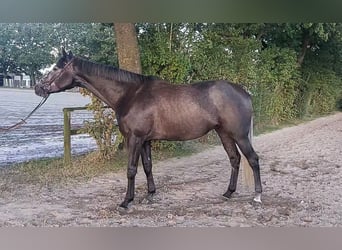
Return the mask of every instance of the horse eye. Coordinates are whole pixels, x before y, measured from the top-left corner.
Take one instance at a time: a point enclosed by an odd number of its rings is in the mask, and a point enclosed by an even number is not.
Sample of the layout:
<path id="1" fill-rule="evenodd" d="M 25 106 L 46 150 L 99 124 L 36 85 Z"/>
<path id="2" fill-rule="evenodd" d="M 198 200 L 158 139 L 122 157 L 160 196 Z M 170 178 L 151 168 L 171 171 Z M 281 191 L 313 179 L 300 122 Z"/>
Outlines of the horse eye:
<path id="1" fill-rule="evenodd" d="M 58 67 L 54 66 L 52 70 L 54 71 L 58 70 Z"/>

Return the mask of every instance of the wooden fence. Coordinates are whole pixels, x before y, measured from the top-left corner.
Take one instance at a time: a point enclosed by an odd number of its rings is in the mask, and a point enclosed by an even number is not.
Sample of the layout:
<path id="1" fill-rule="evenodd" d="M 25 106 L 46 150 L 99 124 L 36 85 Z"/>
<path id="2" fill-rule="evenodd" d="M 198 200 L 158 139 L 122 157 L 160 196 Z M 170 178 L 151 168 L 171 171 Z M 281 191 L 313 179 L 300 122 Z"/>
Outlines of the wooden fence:
<path id="1" fill-rule="evenodd" d="M 64 118 L 64 164 L 68 165 L 69 164 L 71 163 L 71 135 L 73 135 L 80 134 L 81 128 L 76 129 L 72 129 L 71 126 L 71 114 L 73 111 L 82 110 L 87 110 L 87 107 L 65 107 L 67 108 L 63 108 Z M 101 108 L 106 109 L 110 108 L 111 107 L 105 106 Z"/>
<path id="2" fill-rule="evenodd" d="M 72 129 L 71 126 L 71 112 L 78 110 L 85 110 L 88 108 L 86 107 L 71 107 L 73 108 L 68 107 L 63 109 L 64 117 L 64 164 L 68 164 L 67 165 L 71 163 L 71 135 L 75 135 L 79 133 L 80 131 L 80 129 Z"/>

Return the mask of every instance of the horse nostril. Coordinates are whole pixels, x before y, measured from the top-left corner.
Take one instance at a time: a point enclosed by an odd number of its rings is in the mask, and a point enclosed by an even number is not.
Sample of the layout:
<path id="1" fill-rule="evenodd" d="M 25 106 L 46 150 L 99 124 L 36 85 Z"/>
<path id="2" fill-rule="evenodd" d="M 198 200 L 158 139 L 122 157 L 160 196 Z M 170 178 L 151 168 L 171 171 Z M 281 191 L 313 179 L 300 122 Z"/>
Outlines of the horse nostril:
<path id="1" fill-rule="evenodd" d="M 36 84 L 34 88 L 35 92 L 35 94 L 39 96 L 46 97 L 48 95 L 48 91 L 47 90 L 44 86 L 45 85 L 40 84 Z"/>

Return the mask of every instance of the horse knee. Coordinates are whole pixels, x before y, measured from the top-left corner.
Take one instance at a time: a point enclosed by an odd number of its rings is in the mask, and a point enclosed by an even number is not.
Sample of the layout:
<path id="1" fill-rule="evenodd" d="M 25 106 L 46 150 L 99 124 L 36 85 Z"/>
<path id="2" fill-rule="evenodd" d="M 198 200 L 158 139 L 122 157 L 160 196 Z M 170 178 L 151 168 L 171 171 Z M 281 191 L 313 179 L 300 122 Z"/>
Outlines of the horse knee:
<path id="1" fill-rule="evenodd" d="M 146 159 L 144 159 L 143 161 L 142 159 L 143 166 L 148 167 L 151 163 L 151 161 Z"/>
<path id="2" fill-rule="evenodd" d="M 147 170 L 151 168 L 152 167 L 152 163 L 151 160 L 147 159 L 143 159 L 142 161 L 144 169 L 148 169 Z"/>
<path id="3" fill-rule="evenodd" d="M 135 177 L 137 173 L 137 168 L 133 166 L 134 167 L 129 166 L 131 167 L 128 167 L 127 172 L 127 178 L 130 179 L 135 178 Z"/>
<path id="4" fill-rule="evenodd" d="M 231 156 L 229 157 L 230 161 L 232 167 L 238 170 L 239 168 L 241 157 L 238 153 L 237 155 Z"/>

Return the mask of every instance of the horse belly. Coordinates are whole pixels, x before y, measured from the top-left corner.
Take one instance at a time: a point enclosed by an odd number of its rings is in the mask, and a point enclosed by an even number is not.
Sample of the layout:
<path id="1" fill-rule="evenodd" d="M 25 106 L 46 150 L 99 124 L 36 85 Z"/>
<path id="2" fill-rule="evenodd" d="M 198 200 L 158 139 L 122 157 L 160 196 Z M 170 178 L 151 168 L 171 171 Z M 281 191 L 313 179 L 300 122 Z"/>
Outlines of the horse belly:
<path id="1" fill-rule="evenodd" d="M 195 139 L 202 136 L 215 127 L 217 123 L 216 119 L 213 118 L 212 115 L 208 114 L 204 111 L 200 112 L 192 112 L 189 110 L 186 111 L 184 110 L 182 111 L 174 112 L 173 115 L 169 115 L 165 114 L 161 115 L 159 119 L 155 119 L 154 134 L 154 139 L 177 140 L 188 140 Z"/>

